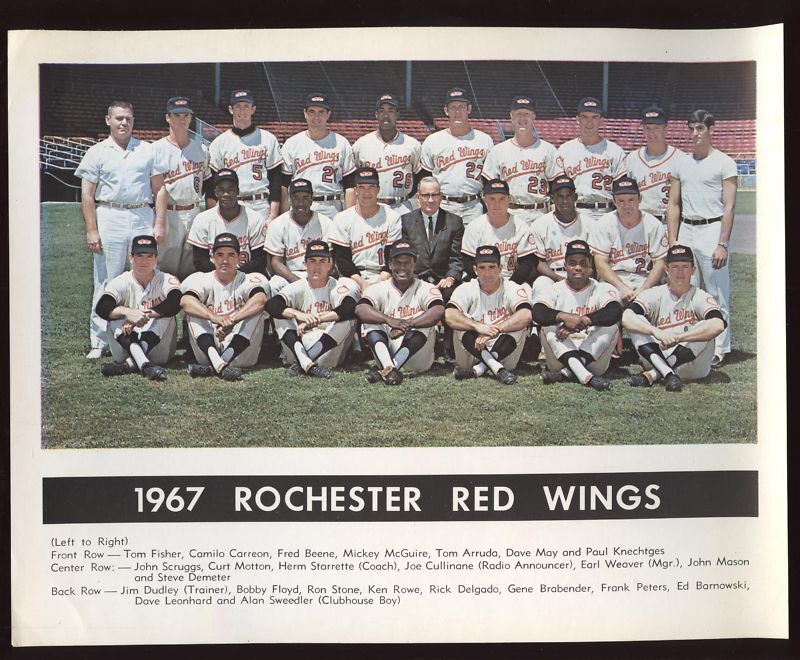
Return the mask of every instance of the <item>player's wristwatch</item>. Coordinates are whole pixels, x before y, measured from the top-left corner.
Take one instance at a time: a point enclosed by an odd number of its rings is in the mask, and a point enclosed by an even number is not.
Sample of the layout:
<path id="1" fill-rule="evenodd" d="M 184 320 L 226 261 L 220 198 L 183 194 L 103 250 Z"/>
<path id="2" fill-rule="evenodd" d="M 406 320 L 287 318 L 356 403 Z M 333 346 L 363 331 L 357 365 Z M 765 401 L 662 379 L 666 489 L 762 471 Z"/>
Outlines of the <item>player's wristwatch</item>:
<path id="1" fill-rule="evenodd" d="M 726 252 L 729 248 L 729 243 L 719 242 L 718 245 L 724 247 L 726 250 Z"/>

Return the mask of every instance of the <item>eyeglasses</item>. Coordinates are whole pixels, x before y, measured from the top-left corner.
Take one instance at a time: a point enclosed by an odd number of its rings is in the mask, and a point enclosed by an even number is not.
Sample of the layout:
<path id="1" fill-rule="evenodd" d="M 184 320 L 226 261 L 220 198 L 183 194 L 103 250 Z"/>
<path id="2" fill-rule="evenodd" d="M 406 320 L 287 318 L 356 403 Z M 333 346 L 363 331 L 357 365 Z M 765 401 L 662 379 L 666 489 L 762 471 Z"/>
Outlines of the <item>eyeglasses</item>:
<path id="1" fill-rule="evenodd" d="M 441 196 L 440 192 L 436 193 L 430 193 L 426 194 L 418 193 L 421 198 L 426 199 L 433 199 L 437 198 Z"/>

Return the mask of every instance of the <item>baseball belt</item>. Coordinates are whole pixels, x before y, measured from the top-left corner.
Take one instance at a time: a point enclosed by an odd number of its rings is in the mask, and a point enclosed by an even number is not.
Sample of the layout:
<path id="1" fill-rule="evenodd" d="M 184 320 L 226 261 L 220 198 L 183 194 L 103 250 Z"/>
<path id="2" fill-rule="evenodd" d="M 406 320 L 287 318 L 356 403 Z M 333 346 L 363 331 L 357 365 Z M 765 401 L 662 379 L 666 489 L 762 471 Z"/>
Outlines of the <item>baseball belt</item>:
<path id="1" fill-rule="evenodd" d="M 443 196 L 445 200 L 450 202 L 457 203 L 464 203 L 476 200 L 480 197 L 476 194 L 472 194 L 473 195 L 451 196 L 445 195 Z"/>
<path id="2" fill-rule="evenodd" d="M 199 203 L 195 202 L 195 203 L 187 205 L 183 205 L 167 204 L 167 210 L 174 211 L 183 211 L 192 210 L 198 207 Z"/>
<path id="3" fill-rule="evenodd" d="M 379 197 L 377 201 L 380 203 L 389 204 L 400 203 L 404 202 L 409 199 L 408 195 L 400 197 Z"/>
<path id="4" fill-rule="evenodd" d="M 666 216 L 664 215 L 659 215 L 652 213 L 651 214 L 651 215 L 661 222 L 664 223 L 666 220 Z"/>
<path id="5" fill-rule="evenodd" d="M 682 218 L 682 222 L 691 225 L 705 225 L 714 223 L 722 220 L 722 216 L 708 219 L 694 219 Z"/>
<path id="6" fill-rule="evenodd" d="M 589 209 L 598 209 L 615 208 L 613 203 L 609 202 L 591 202 L 587 203 L 583 202 L 576 203 L 576 208 Z"/>
<path id="7" fill-rule="evenodd" d="M 311 200 L 315 202 L 332 201 L 336 201 L 340 200 L 342 196 L 341 193 L 336 193 L 338 194 L 313 196 Z"/>
<path id="8" fill-rule="evenodd" d="M 258 193 L 251 195 L 243 196 L 239 196 L 238 199 L 240 201 L 256 201 L 269 198 L 269 193 Z"/>
<path id="9" fill-rule="evenodd" d="M 95 200 L 95 203 L 98 205 L 116 209 L 128 210 L 142 208 L 150 206 L 150 202 L 146 202 L 131 204 L 120 204 L 112 202 L 101 200 Z"/>
<path id="10" fill-rule="evenodd" d="M 544 209 L 547 207 L 547 203 L 544 202 L 532 204 L 518 204 L 513 202 L 509 204 L 509 208 L 514 209 L 532 210 L 537 209 Z"/>

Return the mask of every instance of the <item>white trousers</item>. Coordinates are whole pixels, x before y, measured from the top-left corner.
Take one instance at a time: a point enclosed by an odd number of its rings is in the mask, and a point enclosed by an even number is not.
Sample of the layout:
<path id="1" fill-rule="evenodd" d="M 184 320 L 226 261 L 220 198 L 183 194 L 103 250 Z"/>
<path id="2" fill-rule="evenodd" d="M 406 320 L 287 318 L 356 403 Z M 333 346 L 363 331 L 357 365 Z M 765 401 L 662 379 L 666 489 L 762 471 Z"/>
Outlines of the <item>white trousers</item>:
<path id="1" fill-rule="evenodd" d="M 176 323 L 174 317 L 152 319 L 146 324 L 140 328 L 135 328 L 132 332 L 138 335 L 147 332 L 151 332 L 158 336 L 160 341 L 147 355 L 148 361 L 161 365 L 165 364 L 174 356 L 177 340 Z M 117 339 L 123 332 L 122 327 L 127 322 L 123 319 L 116 319 L 108 322 L 105 337 L 113 358 L 117 362 L 124 362 L 129 356 L 123 347 L 118 343 Z"/>
<path id="2" fill-rule="evenodd" d="M 415 328 L 413 332 L 419 332 L 426 336 L 427 340 L 424 346 L 406 361 L 401 368 L 402 372 L 413 373 L 420 373 L 428 371 L 431 367 L 434 361 L 435 327 L 429 327 L 427 328 Z M 401 347 L 404 337 L 404 335 L 394 339 L 390 337 L 391 328 L 387 325 L 383 324 L 362 324 L 361 331 L 361 336 L 364 337 L 371 331 L 376 330 L 385 332 L 389 340 L 389 352 L 393 357 Z"/>
<path id="3" fill-rule="evenodd" d="M 714 342 L 687 342 L 679 344 L 692 351 L 696 357 L 693 361 L 681 365 L 673 370 L 682 380 L 699 380 L 709 375 L 714 354 Z M 634 346 L 637 350 L 643 344 L 659 342 L 652 336 L 644 334 L 631 332 L 631 339 Z M 664 356 L 669 358 L 675 350 L 676 346 L 661 350 Z M 651 364 L 640 356 L 640 362 L 646 370 L 652 368 Z"/>
<path id="4" fill-rule="evenodd" d="M 500 361 L 504 368 L 511 370 L 515 369 L 519 361 L 525 342 L 528 332 L 527 327 L 515 332 L 501 334 L 487 342 L 487 349 L 491 352 L 496 342 L 506 334 L 516 341 L 516 347 L 513 352 Z M 462 338 L 466 331 L 454 331 L 454 343 L 455 361 L 457 366 L 462 369 L 469 369 L 481 361 L 466 350 L 462 342 Z"/>
<path id="5" fill-rule="evenodd" d="M 585 367 L 594 375 L 603 375 L 608 369 L 612 353 L 617 341 L 619 326 L 592 326 L 588 333 L 580 332 L 574 333 L 562 341 L 556 337 L 557 325 L 543 327 L 540 331 L 539 335 L 546 359 L 548 369 L 556 372 L 565 366 L 559 359 L 566 352 L 581 350 L 591 355 L 594 360 Z"/>
<path id="6" fill-rule="evenodd" d="M 217 327 L 209 321 L 188 315 L 186 316 L 190 333 L 190 342 L 196 361 L 204 366 L 209 364 L 207 356 L 197 345 L 196 339 L 199 335 L 207 333 L 212 335 L 216 349 L 221 355 L 229 345 L 235 335 L 240 335 L 249 340 L 250 345 L 229 364 L 238 367 L 252 367 L 257 362 L 262 343 L 264 328 L 264 314 L 258 314 L 242 320 L 235 324 L 229 333 L 221 340 L 217 339 L 216 332 Z"/>
<path id="7" fill-rule="evenodd" d="M 481 216 L 484 212 L 480 198 L 466 203 L 457 203 L 446 201 L 442 201 L 441 206 L 444 210 L 454 214 L 462 218 L 463 223 L 465 227 L 472 221 Z"/>
<path id="8" fill-rule="evenodd" d="M 356 324 L 356 320 L 347 320 L 326 324 L 324 328 L 317 327 L 305 333 L 300 339 L 305 349 L 309 349 L 320 340 L 323 334 L 327 334 L 337 343 L 336 347 L 323 354 L 315 362 L 320 366 L 331 368 L 341 365 L 354 336 Z M 297 330 L 297 322 L 292 319 L 281 319 L 275 318 L 274 322 L 278 336 L 282 341 L 286 330 Z M 286 354 L 288 365 L 297 362 L 293 351 L 287 350 Z"/>
<path id="9" fill-rule="evenodd" d="M 538 218 L 548 212 L 548 209 L 509 209 L 509 214 L 513 216 L 516 220 L 522 221 L 530 225 Z"/>
<path id="10" fill-rule="evenodd" d="M 164 241 L 158 248 L 158 262 L 157 267 L 164 272 L 168 273 L 182 280 L 194 271 L 193 262 L 193 248 L 186 241 L 194 219 L 201 212 L 198 208 L 182 211 L 168 210 L 166 216 L 166 236 Z"/>

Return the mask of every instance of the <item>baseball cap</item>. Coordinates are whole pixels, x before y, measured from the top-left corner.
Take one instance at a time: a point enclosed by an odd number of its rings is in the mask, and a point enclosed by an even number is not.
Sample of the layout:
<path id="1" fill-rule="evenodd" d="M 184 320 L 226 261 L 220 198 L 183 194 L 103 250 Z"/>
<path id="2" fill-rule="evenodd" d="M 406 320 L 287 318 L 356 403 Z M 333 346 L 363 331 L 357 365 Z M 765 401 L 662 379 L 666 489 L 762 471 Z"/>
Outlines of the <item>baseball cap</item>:
<path id="1" fill-rule="evenodd" d="M 501 261 L 501 257 L 500 252 L 496 245 L 485 245 L 477 248 L 474 261 L 477 263 L 491 262 L 499 264 Z"/>
<path id="2" fill-rule="evenodd" d="M 214 186 L 215 186 L 222 181 L 226 180 L 230 180 L 234 182 L 238 186 L 239 182 L 237 173 L 233 170 L 228 168 L 221 168 L 215 173 L 214 180 Z"/>
<path id="3" fill-rule="evenodd" d="M 689 262 L 694 263 L 694 258 L 692 250 L 688 247 L 680 244 L 675 244 L 668 249 L 666 256 L 666 263 L 679 262 Z"/>
<path id="4" fill-rule="evenodd" d="M 462 101 L 471 104 L 471 100 L 465 90 L 461 88 L 456 87 L 449 90 L 446 96 L 445 105 L 451 102 L 458 101 Z"/>
<path id="5" fill-rule="evenodd" d="M 564 188 L 568 188 L 574 192 L 576 189 L 574 181 L 570 177 L 565 175 L 562 175 L 557 177 L 549 183 L 549 193 L 551 196 L 558 190 Z"/>
<path id="6" fill-rule="evenodd" d="M 178 96 L 179 97 L 172 97 L 168 100 L 166 110 L 167 113 L 192 113 L 190 98 Z"/>
<path id="7" fill-rule="evenodd" d="M 507 183 L 501 179 L 496 178 L 485 182 L 483 189 L 483 195 L 486 195 L 496 193 L 509 195 L 509 187 Z"/>
<path id="8" fill-rule="evenodd" d="M 587 242 L 582 240 L 574 240 L 567 243 L 565 253 L 565 257 L 571 256 L 573 254 L 584 254 L 591 257 L 591 251 L 589 246 Z"/>
<path id="9" fill-rule="evenodd" d="M 647 106 L 643 111 L 641 124 L 660 124 L 664 125 L 667 124 L 667 118 L 663 109 L 656 105 Z"/>
<path id="10" fill-rule="evenodd" d="M 320 239 L 315 239 L 308 242 L 306 246 L 305 258 L 306 260 L 312 257 L 324 257 L 331 258 L 331 250 L 328 243 Z"/>
<path id="11" fill-rule="evenodd" d="M 232 90 L 229 101 L 229 105 L 233 105 L 238 102 L 247 102 L 255 105 L 255 100 L 253 95 L 251 91 L 247 89 L 237 89 L 233 91 Z"/>
<path id="12" fill-rule="evenodd" d="M 391 105 L 398 108 L 400 104 L 398 99 L 392 94 L 387 93 L 381 95 L 376 102 L 376 110 L 380 108 L 380 106 L 386 104 Z"/>
<path id="13" fill-rule="evenodd" d="M 322 107 L 328 110 L 332 109 L 331 108 L 330 103 L 327 96 L 321 93 L 312 93 L 307 96 L 304 103 L 304 109 L 313 106 L 317 106 Z"/>
<path id="14" fill-rule="evenodd" d="M 639 194 L 639 188 L 636 180 L 628 176 L 623 176 L 612 183 L 612 195 L 625 194 Z"/>
<path id="15" fill-rule="evenodd" d="M 518 109 L 527 109 L 532 111 L 535 110 L 535 102 L 530 96 L 519 95 L 512 98 L 510 110 L 512 111 Z"/>
<path id="16" fill-rule="evenodd" d="M 389 258 L 392 259 L 404 255 L 408 255 L 417 258 L 417 253 L 412 246 L 410 242 L 402 239 L 389 246 Z"/>
<path id="17" fill-rule="evenodd" d="M 577 110 L 578 114 L 585 112 L 603 114 L 602 106 L 599 100 L 593 97 L 584 97 L 579 101 Z"/>
<path id="18" fill-rule="evenodd" d="M 306 179 L 299 178 L 290 182 L 289 189 L 289 195 L 293 194 L 297 192 L 306 192 L 313 195 L 313 189 L 312 185 L 310 181 Z"/>
<path id="19" fill-rule="evenodd" d="M 157 254 L 157 243 L 154 237 L 150 235 L 140 235 L 133 238 L 132 242 L 131 253 L 132 255 L 145 254 Z"/>
<path id="20" fill-rule="evenodd" d="M 238 254 L 241 250 L 238 238 L 233 234 L 228 232 L 224 232 L 215 237 L 212 247 L 212 253 L 216 252 L 218 249 L 226 247 L 235 249 Z"/>
<path id="21" fill-rule="evenodd" d="M 379 176 L 377 170 L 371 167 L 361 167 L 356 170 L 354 181 L 356 185 L 361 184 L 375 184 L 379 185 Z"/>

